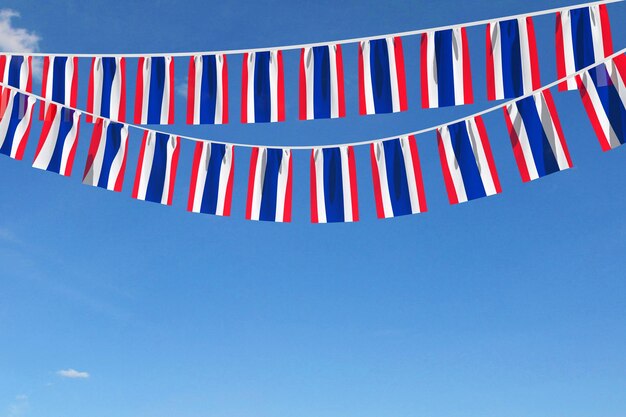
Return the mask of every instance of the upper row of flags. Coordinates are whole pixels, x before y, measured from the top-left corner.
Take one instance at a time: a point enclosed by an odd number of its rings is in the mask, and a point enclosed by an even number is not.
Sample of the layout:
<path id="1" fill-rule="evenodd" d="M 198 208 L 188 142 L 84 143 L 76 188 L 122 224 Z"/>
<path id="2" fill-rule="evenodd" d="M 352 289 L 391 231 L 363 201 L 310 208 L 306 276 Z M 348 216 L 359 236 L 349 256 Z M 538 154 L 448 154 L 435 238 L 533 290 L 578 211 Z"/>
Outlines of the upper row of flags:
<path id="1" fill-rule="evenodd" d="M 487 99 L 492 100 L 520 97 L 540 88 L 539 66 L 533 19 L 529 15 L 487 24 L 486 37 Z M 422 108 L 433 108 L 474 103 L 468 42 L 465 26 L 421 33 L 421 71 Z M 358 62 L 359 113 L 363 115 L 400 112 L 408 109 L 402 37 L 396 37 L 359 41 Z M 613 53 L 608 13 L 605 4 L 595 4 L 585 7 L 559 11 L 556 15 L 556 42 L 558 79 L 565 78 Z M 299 76 L 299 118 L 303 120 L 345 117 L 344 73 L 341 43 L 301 48 Z M 242 123 L 280 122 L 286 119 L 283 54 L 280 50 L 243 53 L 241 116 Z M 187 105 L 187 124 L 225 124 L 229 122 L 227 54 L 191 55 L 189 63 Z M 174 56 L 145 56 L 138 59 L 133 123 L 145 125 L 174 123 Z M 126 123 L 126 59 L 122 56 L 96 56 L 92 58 L 87 101 L 87 111 L 97 116 Z M 78 84 L 78 58 L 74 56 L 44 56 L 42 98 L 76 108 Z M 32 93 L 32 57 L 25 55 L 0 55 L 0 82 Z M 560 89 L 576 89 L 575 79 L 571 78 L 560 85 Z M 47 114 L 47 104 L 41 108 L 40 119 Z"/>
<path id="2" fill-rule="evenodd" d="M 526 182 L 572 167 L 572 162 L 556 108 L 549 89 L 542 89 L 526 97 L 509 102 L 502 106 L 516 162 L 522 179 Z M 486 128 L 481 116 L 477 115 L 437 128 L 438 150 L 446 189 L 450 203 L 455 204 L 497 194 L 502 191 Z M 379 219 L 424 212 L 427 208 L 417 144 L 414 136 L 405 136 L 394 139 L 373 141 L 369 144 L 376 211 Z M 312 147 L 310 161 L 311 221 L 317 223 L 358 221 L 359 204 L 354 145 L 334 145 L 330 147 Z M 612 149 L 626 142 L 626 55 L 621 54 L 575 76 L 575 82 L 603 150 Z M 250 159 L 246 211 L 246 219 L 285 222 L 291 221 L 293 177 L 293 149 L 255 146 Z M 188 211 L 230 216 L 235 168 L 235 145 L 200 141 L 195 144 L 188 200 Z M 132 192 L 132 198 L 172 205 L 181 145 L 180 137 L 139 127 L 144 132 Z M 82 183 L 121 192 L 126 171 L 129 126 L 106 118 L 96 117 Z M 79 136 L 81 112 L 55 103 L 47 103 L 43 125 L 33 163 L 34 167 L 67 176 L 71 175 Z M 22 160 L 28 139 L 36 98 L 31 94 L 22 94 L 13 87 L 3 88 L 0 100 L 0 153 Z"/>

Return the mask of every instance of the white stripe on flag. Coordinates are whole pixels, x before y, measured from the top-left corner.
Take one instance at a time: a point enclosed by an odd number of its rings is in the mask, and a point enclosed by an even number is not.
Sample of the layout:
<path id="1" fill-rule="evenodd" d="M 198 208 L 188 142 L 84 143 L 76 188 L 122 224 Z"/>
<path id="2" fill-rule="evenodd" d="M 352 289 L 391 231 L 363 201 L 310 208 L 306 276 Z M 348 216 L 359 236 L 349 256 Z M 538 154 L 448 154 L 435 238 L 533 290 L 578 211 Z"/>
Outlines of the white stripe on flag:
<path id="1" fill-rule="evenodd" d="M 404 163 L 404 168 L 406 172 L 409 193 L 412 213 L 418 213 L 423 210 L 420 206 L 418 193 L 413 162 L 410 146 L 410 137 L 404 136 L 399 138 L 399 142 L 402 150 Z"/>
<path id="2" fill-rule="evenodd" d="M 363 64 L 364 84 L 364 92 L 366 108 L 366 114 L 375 114 L 375 109 L 373 95 L 370 62 L 370 41 L 362 41 L 361 43 Z"/>
<path id="3" fill-rule="evenodd" d="M 287 183 L 289 175 L 289 163 L 291 156 L 291 151 L 288 149 L 283 149 L 277 184 L 276 218 L 277 222 L 284 222 L 284 212 L 286 204 L 286 197 Z"/>
<path id="4" fill-rule="evenodd" d="M 352 213 L 352 209 L 353 203 L 351 193 L 351 179 L 349 161 L 349 146 L 339 146 L 341 158 L 342 182 L 343 199 L 344 211 L 344 221 L 349 222 L 354 221 Z"/>
<path id="5" fill-rule="evenodd" d="M 446 126 L 440 129 L 440 132 L 442 139 L 447 166 L 449 170 L 457 198 L 459 203 L 468 201 L 466 192 L 459 164 L 458 163 L 452 146 L 449 128 Z"/>

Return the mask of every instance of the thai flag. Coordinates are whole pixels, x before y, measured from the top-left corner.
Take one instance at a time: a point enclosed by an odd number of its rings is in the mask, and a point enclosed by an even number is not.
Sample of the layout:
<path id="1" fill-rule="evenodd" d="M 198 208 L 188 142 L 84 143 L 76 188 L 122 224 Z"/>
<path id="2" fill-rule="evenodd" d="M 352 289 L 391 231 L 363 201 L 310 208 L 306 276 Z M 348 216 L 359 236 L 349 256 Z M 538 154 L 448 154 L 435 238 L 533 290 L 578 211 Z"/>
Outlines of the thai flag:
<path id="1" fill-rule="evenodd" d="M 228 124 L 228 71 L 226 55 L 219 54 L 217 55 L 195 55 L 190 58 L 188 82 L 187 124 Z"/>
<path id="2" fill-rule="evenodd" d="M 31 126 L 33 108 L 36 101 L 34 97 L 21 94 L 16 91 L 11 89 L 5 89 L 2 93 L 0 108 L 0 153 L 21 161 L 23 157 Z"/>
<path id="3" fill-rule="evenodd" d="M 582 99 L 586 110 L 602 148 L 605 151 L 618 147 L 626 142 L 626 55 L 620 55 L 612 61 L 589 70 L 576 78 Z"/>
<path id="4" fill-rule="evenodd" d="M 340 44 L 326 46 L 308 47 L 301 49 L 300 68 L 300 120 L 306 120 L 336 118 L 345 117 L 345 102 L 343 64 L 341 46 Z"/>
<path id="5" fill-rule="evenodd" d="M 32 92 L 32 56 L 12 55 L 0 55 L 0 81 L 13 87 L 30 92 Z M 0 91 L 3 89 L 0 86 Z"/>
<path id="6" fill-rule="evenodd" d="M 488 24 L 486 33 L 487 41 L 487 78 L 488 100 L 494 100 L 518 97 L 532 92 L 541 86 L 534 27 L 532 17 L 520 17 L 520 18 L 497 22 Z"/>
<path id="7" fill-rule="evenodd" d="M 456 204 L 479 198 L 496 194 L 502 192 L 498 176 L 483 120 L 480 116 L 452 124 L 438 129 L 438 145 L 443 173 L 450 204 Z"/>
<path id="8" fill-rule="evenodd" d="M 134 120 L 136 124 L 158 124 L 165 125 L 174 123 L 174 59 L 170 56 L 162 57 L 140 57 L 138 61 L 138 67 L 136 87 L 135 106 L 135 115 Z"/>
<path id="9" fill-rule="evenodd" d="M 404 136 L 397 139 L 376 142 L 371 144 L 371 158 L 376 206 L 378 218 L 389 218 L 399 216 L 426 212 L 427 208 L 417 146 L 414 136 Z"/>
<path id="10" fill-rule="evenodd" d="M 280 122 L 285 120 L 285 108 L 284 77 L 282 51 L 275 51 L 252 52 L 244 54 L 242 76 L 242 123 Z"/>
<path id="11" fill-rule="evenodd" d="M 291 222 L 292 197 L 292 154 L 290 149 L 278 149 L 258 147 L 252 149 L 250 168 L 246 213 L 246 219 L 279 222 Z"/>
<path id="12" fill-rule="evenodd" d="M 422 108 L 432 108 L 468 104 L 473 103 L 473 96 L 469 50 L 465 27 L 446 30 L 426 32 L 421 36 L 421 74 Z"/>
<path id="13" fill-rule="evenodd" d="M 361 115 L 402 112 L 407 110 L 407 100 L 404 61 L 401 37 L 391 37 L 380 39 L 360 42 L 359 47 L 359 110 Z"/>
<path id="14" fill-rule="evenodd" d="M 126 164 L 128 141 L 128 126 L 121 123 L 112 122 L 106 119 L 98 118 L 94 127 L 83 178 L 83 184 L 94 186 L 117 192 L 122 191 Z"/>
<path id="15" fill-rule="evenodd" d="M 33 167 L 44 170 L 57 173 L 64 176 L 70 176 L 71 174 L 78 141 L 80 116 L 80 112 L 50 103 L 46 114 L 44 124 L 35 156 Z"/>
<path id="16" fill-rule="evenodd" d="M 88 90 L 87 108 L 87 112 L 94 114 L 94 115 L 112 119 L 116 121 L 124 122 L 126 115 L 126 88 L 125 65 L 125 59 L 121 57 L 93 57 Z M 87 121 L 93 123 L 93 117 L 88 114 Z"/>
<path id="17" fill-rule="evenodd" d="M 572 164 L 558 116 L 550 91 L 546 90 L 508 105 L 504 109 L 505 117 L 515 157 L 523 182 L 527 182 L 564 169 L 571 168 Z"/>
<path id="18" fill-rule="evenodd" d="M 611 55 L 613 51 L 609 17 L 605 4 L 597 5 L 558 12 L 556 20 L 556 46 L 558 79 L 566 77 Z M 573 90 L 577 87 L 575 78 L 571 78 L 559 84 L 559 90 Z"/>
<path id="19" fill-rule="evenodd" d="M 311 222 L 316 223 L 347 222 L 354 222 L 359 220 L 357 183 L 354 151 L 352 146 L 343 146 L 334 148 L 323 148 L 313 149 L 311 155 Z"/>
<path id="20" fill-rule="evenodd" d="M 194 156 L 188 206 L 188 211 L 223 216 L 230 216 L 234 174 L 234 146 L 207 142 L 197 142 Z"/>
<path id="21" fill-rule="evenodd" d="M 51 101 L 70 107 L 75 108 L 77 103 L 78 73 L 78 57 L 59 56 L 55 57 L 45 56 L 43 63 L 42 96 L 46 101 L 41 101 L 40 112 L 40 120 L 43 120 L 48 107 Z"/>
<path id="22" fill-rule="evenodd" d="M 180 137 L 152 131 L 145 131 L 143 138 L 135 180 L 132 197 L 138 199 L 168 205 L 172 204 L 176 174 L 180 150 Z"/>

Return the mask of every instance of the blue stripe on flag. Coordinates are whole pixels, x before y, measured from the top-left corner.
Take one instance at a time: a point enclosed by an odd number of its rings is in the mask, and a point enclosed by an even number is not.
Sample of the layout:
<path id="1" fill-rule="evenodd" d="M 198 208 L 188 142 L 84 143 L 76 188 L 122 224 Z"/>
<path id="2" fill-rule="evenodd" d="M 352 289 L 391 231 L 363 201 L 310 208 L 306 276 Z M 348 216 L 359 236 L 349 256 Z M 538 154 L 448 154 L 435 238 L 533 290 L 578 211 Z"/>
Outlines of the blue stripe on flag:
<path id="1" fill-rule="evenodd" d="M 452 37 L 453 33 L 452 29 L 434 32 L 435 40 L 434 42 L 437 71 L 436 75 L 438 86 L 438 102 L 439 106 L 448 106 L 455 105 L 455 94 L 454 74 L 452 49 L 453 49 Z"/>
<path id="2" fill-rule="evenodd" d="M 579 70 L 594 63 L 595 59 L 592 34 L 591 19 L 588 7 L 572 10 L 571 11 L 571 19 L 572 41 L 573 45 L 575 66 L 576 70 Z"/>
<path id="3" fill-rule="evenodd" d="M 556 172 L 560 170 L 555 156 L 547 137 L 543 127 L 542 121 L 538 113 L 534 97 L 530 96 L 521 100 L 516 103 L 519 112 L 522 118 L 529 142 L 532 154 L 537 170 L 539 177 Z"/>
<path id="4" fill-rule="evenodd" d="M 61 165 L 63 158 L 63 150 L 68 134 L 73 126 L 73 110 L 61 107 L 59 107 L 60 112 L 60 118 L 59 129 L 55 145 L 51 159 L 46 170 L 57 173 L 60 173 Z"/>
<path id="5" fill-rule="evenodd" d="M 221 167 L 226 150 L 226 146 L 223 144 L 209 144 L 211 151 L 206 179 L 202 197 L 201 210 L 202 213 L 212 214 L 216 214 L 219 188 Z"/>
<path id="6" fill-rule="evenodd" d="M 61 103 L 65 103 L 65 87 L 66 69 L 67 57 L 55 57 L 53 60 L 53 67 L 52 90 L 52 100 Z"/>
<path id="7" fill-rule="evenodd" d="M 342 222 L 345 220 L 344 215 L 343 183 L 342 171 L 341 148 L 326 148 L 321 151 L 323 151 L 323 162 L 324 178 L 323 178 L 326 215 L 327 222 Z"/>
<path id="8" fill-rule="evenodd" d="M 391 77 L 389 65 L 389 53 L 386 39 L 378 39 L 370 41 L 370 64 L 374 105 L 376 113 L 389 113 L 393 112 L 391 89 Z"/>
<path id="9" fill-rule="evenodd" d="M 110 111 L 111 101 L 112 86 L 113 82 L 117 69 L 117 65 L 116 61 L 114 57 L 102 57 L 102 64 L 103 74 L 102 91 L 101 106 L 100 115 L 104 117 L 111 117 Z"/>
<path id="10" fill-rule="evenodd" d="M 388 188 L 394 216 L 407 215 L 412 213 L 405 162 L 399 138 L 394 140 L 383 141 Z"/>
<path id="11" fill-rule="evenodd" d="M 202 56 L 202 70 L 200 94 L 200 124 L 214 124 L 215 120 L 217 93 L 217 66 L 216 57 L 213 55 Z"/>
<path id="12" fill-rule="evenodd" d="M 20 104 L 26 101 L 26 97 L 19 93 L 16 93 L 11 110 L 9 124 L 2 147 L 0 147 L 0 153 L 6 155 L 10 156 L 13 143 L 15 139 L 15 133 L 17 128 L 19 124 L 23 118 L 24 112 L 20 108 Z M 9 110 L 7 109 L 5 112 L 5 118 L 8 114 Z"/>
<path id="13" fill-rule="evenodd" d="M 263 52 L 257 52 L 255 56 L 254 77 L 254 100 L 255 122 L 271 122 L 271 107 L 272 101 L 270 85 L 270 51 L 265 51 Z"/>
<path id="14" fill-rule="evenodd" d="M 480 172 L 468 133 L 465 120 L 448 126 L 450 133 L 451 141 L 455 156 L 460 168 L 464 186 L 468 200 L 484 197 L 486 196 L 485 188 L 480 175 Z"/>
<path id="15" fill-rule="evenodd" d="M 21 67 L 24 62 L 24 57 L 19 55 L 13 55 L 10 60 L 9 67 L 8 80 L 8 84 L 16 88 L 27 87 L 25 86 L 20 86 L 20 73 Z"/>
<path id="16" fill-rule="evenodd" d="M 331 87 L 329 47 L 327 46 L 319 46 L 313 48 L 314 79 L 313 83 L 314 95 L 314 118 L 330 118 L 331 106 Z"/>
<path id="17" fill-rule="evenodd" d="M 164 93 L 166 73 L 166 63 L 164 57 L 153 57 L 151 62 L 150 71 L 150 79 L 148 103 L 147 124 L 159 124 L 161 121 L 161 116 Z"/>
<path id="18" fill-rule="evenodd" d="M 166 178 L 165 178 L 167 167 L 167 159 L 169 136 L 168 134 L 160 133 L 156 132 L 155 135 L 155 150 L 146 193 L 146 200 L 159 203 L 162 201 L 163 194 Z"/>
<path id="19" fill-rule="evenodd" d="M 105 139 L 105 146 L 104 155 L 102 163 L 102 167 L 99 180 L 98 181 L 98 187 L 107 188 L 111 169 L 113 162 L 121 147 L 121 143 L 122 139 L 121 134 L 123 124 L 111 122 L 107 129 Z"/>
<path id="20" fill-rule="evenodd" d="M 267 149 L 266 154 L 266 163 L 264 173 L 260 213 L 259 220 L 276 221 L 276 216 L 278 178 L 279 176 L 283 153 L 282 149 Z"/>
<path id="21" fill-rule="evenodd" d="M 618 141 L 623 145 L 626 140 L 626 108 L 620 97 L 617 89 L 610 77 L 605 65 L 590 69 L 589 74 L 595 86 L 603 108 L 610 122 L 611 126 L 617 137 Z"/>
<path id="22" fill-rule="evenodd" d="M 512 98 L 520 96 L 524 94 L 523 74 L 519 27 L 517 18 L 499 22 L 500 27 L 502 64 L 502 71 L 504 94 L 504 98 Z"/>

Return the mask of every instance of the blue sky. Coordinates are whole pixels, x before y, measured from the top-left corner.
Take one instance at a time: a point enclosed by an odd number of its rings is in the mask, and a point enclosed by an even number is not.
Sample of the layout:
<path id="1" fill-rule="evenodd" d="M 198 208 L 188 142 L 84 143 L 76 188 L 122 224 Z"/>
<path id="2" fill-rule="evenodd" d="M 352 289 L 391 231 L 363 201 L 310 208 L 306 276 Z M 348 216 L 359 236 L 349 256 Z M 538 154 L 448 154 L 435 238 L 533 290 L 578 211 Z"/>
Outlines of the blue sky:
<path id="1" fill-rule="evenodd" d="M 130 199 L 140 136 L 132 130 L 126 185 L 121 195 L 80 184 L 92 127 L 83 123 L 74 175 L 70 179 L 30 168 L 40 125 L 35 122 L 24 162 L 0 157 L 0 416 L 7 417 L 201 417 L 413 417 L 487 417 L 626 416 L 626 279 L 626 239 L 625 150 L 602 153 L 576 92 L 554 93 L 575 168 L 528 184 L 521 184 L 501 112 L 484 116 L 504 193 L 458 206 L 448 205 L 434 135 L 418 136 L 429 213 L 382 221 L 376 219 L 368 148 L 356 148 L 361 223 L 312 226 L 309 222 L 309 152 L 294 155 L 294 223 L 283 225 L 244 220 L 249 150 L 237 150 L 232 218 L 219 218 L 185 212 L 193 146 L 183 142 L 173 208 Z M 20 12 L 20 18 L 0 14 L 0 33 L 22 46 L 48 52 L 162 52 L 257 47 L 367 36 L 494 17 L 577 3 L 572 1 L 356 1 L 330 2 L 78 1 L 52 2 L 5 0 L 1 7 Z M 231 125 L 190 127 L 180 123 L 169 130 L 187 135 L 260 144 L 329 144 L 384 137 L 434 125 L 488 107 L 484 77 L 484 27 L 468 29 L 476 104 L 469 106 L 428 111 L 420 109 L 418 37 L 404 39 L 409 111 L 395 115 L 358 116 L 356 45 L 344 46 L 347 116 L 344 120 L 298 122 L 298 51 L 285 53 L 287 123 L 242 126 L 239 122 L 241 56 L 229 57 Z M 554 15 L 535 19 L 543 84 L 555 80 Z M 624 48 L 626 6 L 609 5 L 615 49 Z M 88 61 L 81 61 L 79 107 L 85 108 Z M 135 60 L 128 61 L 129 101 L 134 99 Z M 187 58 L 176 61 L 177 83 L 185 84 Z M 177 96 L 176 119 L 184 122 L 185 97 Z"/>

